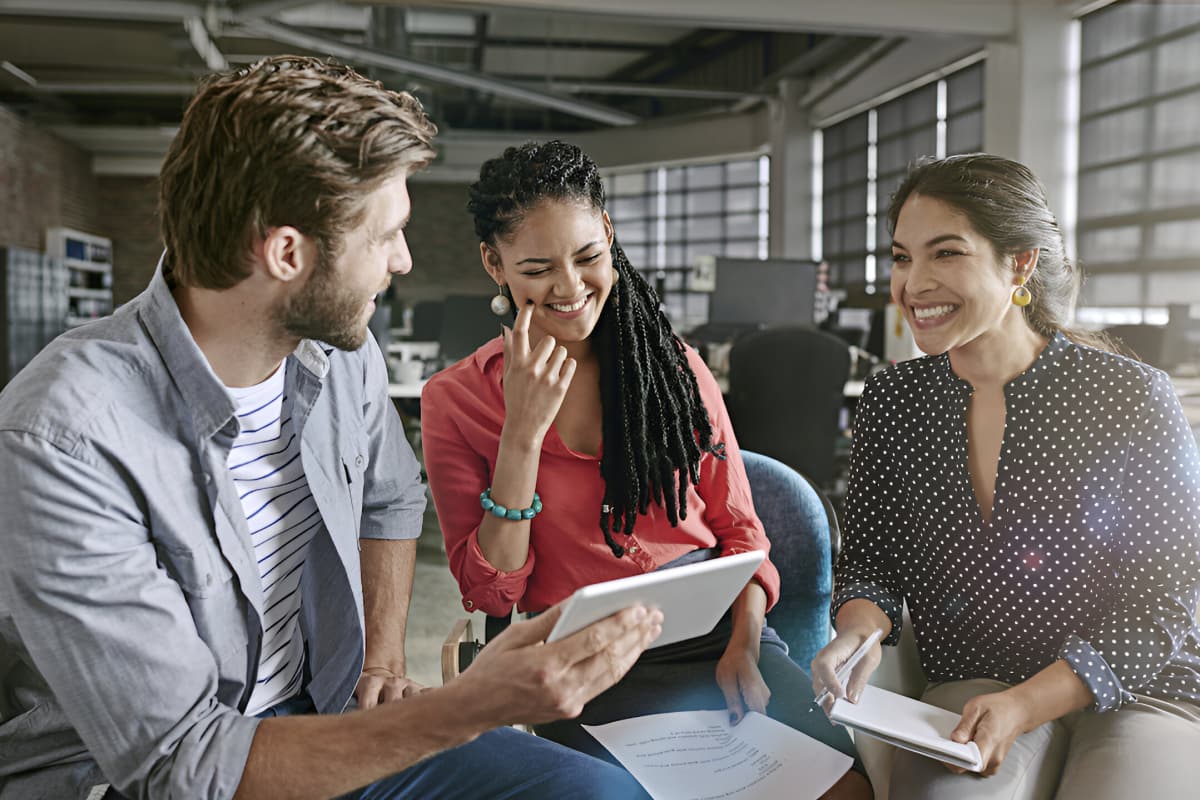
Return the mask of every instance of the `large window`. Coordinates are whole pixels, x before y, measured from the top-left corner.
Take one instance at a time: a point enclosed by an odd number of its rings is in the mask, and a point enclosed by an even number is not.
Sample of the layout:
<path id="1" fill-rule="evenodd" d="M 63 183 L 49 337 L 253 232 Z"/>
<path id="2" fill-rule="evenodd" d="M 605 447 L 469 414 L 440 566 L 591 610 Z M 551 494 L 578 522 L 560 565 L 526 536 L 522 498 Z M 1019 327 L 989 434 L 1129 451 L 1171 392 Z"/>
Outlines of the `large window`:
<path id="1" fill-rule="evenodd" d="M 1168 303 L 1200 304 L 1200 121 L 1200 5 L 1120 3 L 1086 16 L 1082 21 L 1078 210 L 1078 253 L 1087 273 L 1080 318 L 1093 323 L 1164 322 Z"/>
<path id="2" fill-rule="evenodd" d="M 660 291 L 666 312 L 676 327 L 685 330 L 708 319 L 708 295 L 689 290 L 688 272 L 699 256 L 710 255 L 755 258 L 767 258 L 769 161 L 765 155 L 723 162 L 662 167 L 609 175 L 607 179 L 609 199 L 608 208 L 619 240 L 633 266 L 642 272 Z"/>
<path id="3" fill-rule="evenodd" d="M 939 156 L 982 150 L 983 64 L 978 63 L 861 112 L 821 130 L 822 170 L 822 257 L 830 266 L 830 283 L 836 286 L 879 286 L 888 282 L 890 244 L 885 213 L 892 193 L 897 187 L 911 162 L 923 156 Z"/>

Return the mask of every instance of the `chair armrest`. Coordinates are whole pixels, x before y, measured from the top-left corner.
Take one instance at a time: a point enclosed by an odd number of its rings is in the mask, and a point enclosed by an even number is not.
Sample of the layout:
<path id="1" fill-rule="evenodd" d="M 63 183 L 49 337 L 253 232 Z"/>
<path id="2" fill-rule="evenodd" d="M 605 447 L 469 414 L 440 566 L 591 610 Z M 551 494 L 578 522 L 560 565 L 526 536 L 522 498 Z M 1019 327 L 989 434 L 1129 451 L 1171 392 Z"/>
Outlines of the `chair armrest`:
<path id="1" fill-rule="evenodd" d="M 442 644 L 441 653 L 441 668 L 443 685 L 448 683 L 456 677 L 469 665 L 469 660 L 464 664 L 461 655 L 461 645 L 474 643 L 473 625 L 470 618 L 460 618 L 454 623 Z"/>

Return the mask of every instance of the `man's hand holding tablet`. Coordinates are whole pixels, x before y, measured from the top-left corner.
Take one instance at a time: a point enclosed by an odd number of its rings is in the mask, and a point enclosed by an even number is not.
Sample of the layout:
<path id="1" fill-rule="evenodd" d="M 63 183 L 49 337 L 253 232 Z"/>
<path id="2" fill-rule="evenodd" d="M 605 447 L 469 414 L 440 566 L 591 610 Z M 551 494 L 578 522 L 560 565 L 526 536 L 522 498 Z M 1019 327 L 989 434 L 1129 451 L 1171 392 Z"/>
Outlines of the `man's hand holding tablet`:
<path id="1" fill-rule="evenodd" d="M 662 646 L 709 633 L 745 586 L 765 557 L 765 553 L 757 550 L 716 558 L 702 562 L 613 580 L 582 587 L 562 604 L 562 611 L 546 641 L 551 642 L 569 635 L 596 621 L 635 604 L 662 610 L 662 633 L 652 645 Z"/>

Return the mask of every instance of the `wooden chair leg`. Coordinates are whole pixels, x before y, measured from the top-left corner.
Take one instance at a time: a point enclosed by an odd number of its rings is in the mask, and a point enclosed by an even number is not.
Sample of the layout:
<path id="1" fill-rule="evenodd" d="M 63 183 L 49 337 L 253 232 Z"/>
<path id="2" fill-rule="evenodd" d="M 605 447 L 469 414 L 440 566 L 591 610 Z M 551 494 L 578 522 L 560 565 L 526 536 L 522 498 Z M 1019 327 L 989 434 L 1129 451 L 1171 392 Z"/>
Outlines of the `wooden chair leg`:
<path id="1" fill-rule="evenodd" d="M 442 645 L 441 652 L 441 668 L 443 685 L 451 681 L 461 672 L 460 663 L 460 645 L 474 640 L 472 621 L 468 618 L 461 618 L 455 622 Z"/>

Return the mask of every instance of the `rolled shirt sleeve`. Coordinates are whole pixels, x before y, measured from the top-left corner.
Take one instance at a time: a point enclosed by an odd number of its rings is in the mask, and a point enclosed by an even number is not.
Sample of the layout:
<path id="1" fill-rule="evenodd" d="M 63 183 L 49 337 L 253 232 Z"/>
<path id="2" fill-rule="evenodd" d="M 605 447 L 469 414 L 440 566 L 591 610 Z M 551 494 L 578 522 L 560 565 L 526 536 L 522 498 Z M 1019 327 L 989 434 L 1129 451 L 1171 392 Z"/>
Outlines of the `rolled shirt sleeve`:
<path id="1" fill-rule="evenodd" d="M 363 416 L 369 457 L 365 473 L 360 537 L 371 539 L 416 539 L 421 533 L 426 502 L 425 488 L 421 478 L 421 468 L 406 437 L 402 422 L 388 394 L 386 363 L 377 344 L 371 335 L 359 352 L 363 359 L 364 381 L 364 397 Z"/>
<path id="2" fill-rule="evenodd" d="M 852 599 L 863 598 L 877 605 L 891 620 L 892 630 L 882 644 L 893 645 L 899 641 L 902 629 L 903 594 L 896 585 L 896 575 L 891 569 L 892 560 L 882 543 L 895 540 L 903 534 L 904 523 L 902 494 L 903 488 L 895 462 L 897 431 L 891 429 L 895 423 L 886 416 L 886 405 L 873 378 L 868 380 L 855 415 L 841 554 L 836 564 L 834 597 L 831 606 L 831 618 L 835 623 L 839 609 Z"/>
<path id="3" fill-rule="evenodd" d="M 1058 657 L 1064 659 L 1095 696 L 1095 710 L 1113 710 L 1134 699 L 1132 694 L 1159 677 L 1195 626 L 1195 615 L 1200 589 L 1200 462 L 1195 439 L 1167 376 L 1156 370 L 1151 378 L 1148 394 L 1132 437 L 1123 482 L 1123 518 L 1116 545 L 1120 553 L 1117 598 L 1111 611 L 1088 641 L 1077 635 L 1069 635 L 1059 649 Z"/>
<path id="4" fill-rule="evenodd" d="M 10 616 L 35 670 L 43 676 L 60 708 L 106 776 L 123 795 L 139 798 L 233 797 L 238 787 L 258 722 L 217 701 L 218 671 L 214 654 L 197 633 L 185 591 L 201 603 L 216 570 L 194 576 L 167 576 L 148 533 L 140 500 L 120 478 L 119 469 L 84 444 L 65 450 L 32 433 L 5 431 L 0 432 L 0 505 L 5 521 L 0 531 L 0 609 Z M 219 582 L 233 579 L 228 569 L 215 575 Z"/>

